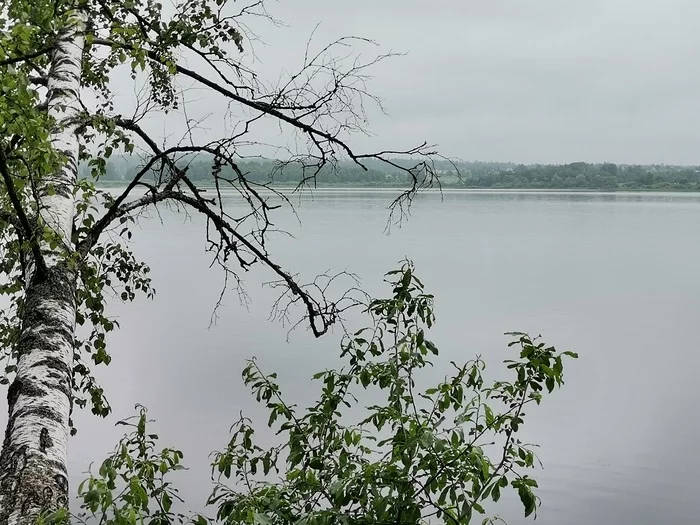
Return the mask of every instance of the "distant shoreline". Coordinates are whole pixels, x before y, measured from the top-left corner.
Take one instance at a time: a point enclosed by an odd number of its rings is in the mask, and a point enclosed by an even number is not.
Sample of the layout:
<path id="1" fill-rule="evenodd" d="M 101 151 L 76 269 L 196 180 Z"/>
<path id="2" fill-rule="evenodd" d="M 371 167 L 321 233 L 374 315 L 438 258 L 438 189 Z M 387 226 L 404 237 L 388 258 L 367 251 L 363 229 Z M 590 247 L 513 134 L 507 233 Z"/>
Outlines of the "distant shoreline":
<path id="1" fill-rule="evenodd" d="M 559 165 L 518 165 L 511 163 L 493 163 L 435 160 L 427 170 L 418 160 L 404 159 L 393 159 L 390 165 L 377 161 L 360 165 L 344 160 L 320 167 L 314 165 L 317 171 L 310 171 L 303 162 L 282 162 L 271 159 L 241 160 L 235 169 L 229 166 L 215 172 L 213 158 L 205 155 L 179 160 L 184 164 L 187 160 L 187 178 L 195 184 L 214 184 L 213 173 L 235 182 L 242 173 L 250 184 L 271 183 L 271 187 L 285 191 L 296 186 L 299 181 L 306 180 L 316 189 L 328 188 L 399 189 L 409 187 L 413 180 L 411 173 L 422 177 L 432 175 L 437 177 L 443 189 L 498 191 L 561 191 L 670 192 L 700 192 L 700 166 L 630 165 L 618 165 L 609 163 L 593 164 L 578 162 Z M 105 186 L 121 182 L 128 183 L 139 171 L 139 165 L 134 158 L 111 157 L 101 173 Z M 81 178 L 87 178 L 100 171 L 83 164 L 80 170 Z M 157 180 L 160 174 L 153 169 L 143 174 L 148 181 Z"/>
<path id="2" fill-rule="evenodd" d="M 434 186 L 430 188 L 423 188 L 419 192 L 434 192 L 438 191 L 451 192 L 482 192 L 503 193 L 508 192 L 531 193 L 656 193 L 674 193 L 685 194 L 700 193 L 699 189 L 671 188 L 647 188 L 643 187 L 635 188 L 626 187 L 613 189 L 609 188 L 501 188 L 483 187 L 468 187 L 443 183 L 441 187 Z M 315 186 L 309 185 L 301 189 L 305 191 L 333 190 L 344 191 L 375 191 L 398 192 L 409 190 L 409 186 L 371 185 L 334 184 L 324 184 L 320 183 Z M 124 181 L 99 181 L 95 187 L 102 189 L 114 189 L 126 187 L 128 183 Z M 268 189 L 281 190 L 293 190 L 297 188 L 297 184 L 271 184 Z M 216 187 L 212 184 L 201 184 L 197 186 L 207 191 Z M 222 186 L 222 190 L 231 188 Z"/>

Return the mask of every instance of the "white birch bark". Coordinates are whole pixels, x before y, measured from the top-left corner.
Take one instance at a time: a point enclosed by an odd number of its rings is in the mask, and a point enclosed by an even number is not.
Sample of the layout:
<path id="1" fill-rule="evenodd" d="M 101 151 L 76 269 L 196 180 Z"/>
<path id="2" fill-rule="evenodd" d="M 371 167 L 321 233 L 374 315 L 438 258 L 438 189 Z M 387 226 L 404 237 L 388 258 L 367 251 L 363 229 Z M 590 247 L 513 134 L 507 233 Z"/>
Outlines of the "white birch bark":
<path id="1" fill-rule="evenodd" d="M 67 452 L 76 307 L 75 300 L 76 273 L 65 264 L 65 250 L 51 250 L 45 241 L 40 247 L 48 270 L 43 274 L 35 269 L 28 281 L 21 313 L 22 329 L 18 345 L 18 362 L 16 376 L 8 391 L 9 418 L 0 459 L 0 525 L 33 524 L 40 512 L 67 506 L 68 500 Z M 61 33 L 53 53 L 48 83 L 49 113 L 58 124 L 51 137 L 53 147 L 67 157 L 62 169 L 43 180 L 39 188 L 39 212 L 44 223 L 59 235 L 65 247 L 70 247 L 74 213 L 73 193 L 77 175 L 78 141 L 75 118 L 80 110 L 79 97 L 85 21 L 82 13 L 76 13 Z"/>

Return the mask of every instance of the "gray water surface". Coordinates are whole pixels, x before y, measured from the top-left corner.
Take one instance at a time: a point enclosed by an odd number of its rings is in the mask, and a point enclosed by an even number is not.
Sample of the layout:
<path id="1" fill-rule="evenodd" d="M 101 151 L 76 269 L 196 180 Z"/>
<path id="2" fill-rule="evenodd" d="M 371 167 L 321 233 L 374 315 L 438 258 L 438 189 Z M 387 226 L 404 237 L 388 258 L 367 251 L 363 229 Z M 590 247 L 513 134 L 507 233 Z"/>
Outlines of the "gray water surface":
<path id="1" fill-rule="evenodd" d="M 507 356 L 505 331 L 519 330 L 539 334 L 559 348 L 577 350 L 581 359 L 568 364 L 565 387 L 530 412 L 523 438 L 538 443 L 545 470 L 532 473 L 540 482 L 542 503 L 537 522 L 546 525 L 696 523 L 700 512 L 697 477 L 700 461 L 696 448 L 700 435 L 695 381 L 700 365 L 696 327 L 700 306 L 700 195 L 503 192 L 451 192 L 423 195 L 415 202 L 411 219 L 387 236 L 384 232 L 391 192 L 326 190 L 296 201 L 301 227 L 284 211 L 280 222 L 297 238 L 276 237 L 270 247 L 281 264 L 308 279 L 328 269 L 355 271 L 369 292 L 387 294 L 380 277 L 408 255 L 430 292 L 435 293 L 438 322 L 432 335 L 442 352 L 437 375 L 447 373 L 446 360 L 466 361 L 480 352 L 494 368 Z M 109 451 L 122 431 L 112 423 L 130 414 L 135 403 L 147 405 L 164 444 L 180 447 L 191 470 L 177 478 L 183 493 L 196 509 L 209 493 L 208 453 L 226 446 L 229 427 L 241 410 L 252 415 L 261 413 L 239 379 L 244 360 L 255 355 L 268 371 L 278 371 L 287 394 L 304 402 L 315 398 L 309 375 L 335 362 L 339 333 L 317 340 L 300 328 L 286 341 L 287 329 L 267 319 L 274 293 L 259 284 L 273 275 L 257 269 L 243 276 L 253 302 L 246 311 L 233 291 L 226 296 L 216 326 L 208 327 L 223 281 L 222 272 L 208 268 L 209 258 L 204 252 L 203 223 L 162 209 L 163 225 L 156 217 L 142 222 L 133 249 L 151 265 L 157 299 L 113 306 L 123 328 L 110 339 L 114 363 L 100 372 L 115 413 L 106 421 L 79 414 L 80 433 L 71 443 L 71 468 L 78 473 Z M 526 523 L 512 499 L 487 510 L 503 514 L 512 523 Z"/>

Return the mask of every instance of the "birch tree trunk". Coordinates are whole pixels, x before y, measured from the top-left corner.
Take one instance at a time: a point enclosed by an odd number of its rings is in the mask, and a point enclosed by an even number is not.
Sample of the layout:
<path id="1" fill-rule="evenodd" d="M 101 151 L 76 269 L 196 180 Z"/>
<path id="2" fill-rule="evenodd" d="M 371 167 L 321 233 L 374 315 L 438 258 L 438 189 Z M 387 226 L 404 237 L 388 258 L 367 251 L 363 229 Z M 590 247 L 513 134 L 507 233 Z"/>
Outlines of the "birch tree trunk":
<path id="1" fill-rule="evenodd" d="M 65 162 L 59 171 L 42 180 L 39 189 L 39 213 L 43 223 L 59 237 L 63 246 L 52 250 L 46 241 L 41 241 L 41 250 L 47 271 L 38 271 L 35 263 L 28 279 L 21 314 L 22 328 L 17 350 L 18 358 L 16 376 L 8 391 L 9 418 L 0 459 L 0 525 L 33 524 L 40 513 L 67 506 L 68 498 L 67 453 L 76 306 L 75 298 L 76 274 L 66 263 L 66 247 L 70 250 L 74 213 L 74 188 L 77 176 L 78 144 L 75 118 L 80 109 L 79 98 L 85 19 L 81 13 L 75 13 L 66 25 L 55 46 L 48 82 L 48 111 L 58 124 L 51 137 L 53 147 L 65 155 Z"/>

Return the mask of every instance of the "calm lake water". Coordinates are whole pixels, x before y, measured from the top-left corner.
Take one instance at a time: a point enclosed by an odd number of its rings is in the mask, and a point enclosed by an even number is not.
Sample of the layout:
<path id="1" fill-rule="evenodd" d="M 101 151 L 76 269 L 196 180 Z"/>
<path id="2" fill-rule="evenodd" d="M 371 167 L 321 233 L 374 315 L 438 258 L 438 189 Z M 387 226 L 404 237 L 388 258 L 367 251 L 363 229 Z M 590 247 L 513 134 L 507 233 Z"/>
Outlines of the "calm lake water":
<path id="1" fill-rule="evenodd" d="M 447 360 L 467 361 L 479 352 L 494 367 L 507 356 L 505 331 L 521 330 L 541 335 L 559 348 L 578 351 L 581 359 L 567 363 L 565 387 L 530 413 L 522 436 L 541 445 L 540 456 L 545 468 L 532 473 L 541 483 L 538 523 L 546 525 L 696 523 L 700 512 L 698 487 L 700 424 L 696 378 L 700 369 L 697 326 L 700 309 L 700 195 L 503 192 L 445 192 L 443 201 L 438 194 L 425 194 L 416 200 L 410 220 L 387 236 L 384 231 L 391 192 L 325 190 L 295 201 L 301 226 L 285 211 L 279 220 L 296 238 L 276 237 L 271 246 L 279 262 L 308 279 L 328 269 L 354 271 L 371 294 L 387 294 L 380 277 L 408 255 L 430 292 L 435 293 L 438 322 L 431 336 L 441 350 L 436 375 L 447 373 Z M 261 414 L 239 379 L 244 360 L 256 355 L 265 369 L 279 371 L 286 394 L 303 402 L 313 399 L 316 386 L 308 381 L 312 372 L 334 364 L 339 333 L 317 340 L 300 328 L 286 341 L 287 329 L 267 319 L 275 294 L 260 284 L 273 276 L 257 269 L 243 276 L 253 304 L 242 308 L 234 291 L 227 295 L 215 326 L 208 325 L 224 279 L 221 271 L 208 269 L 209 257 L 204 253 L 203 222 L 163 210 L 160 219 L 144 220 L 134 239 L 134 250 L 151 265 L 157 295 L 154 301 L 142 299 L 131 305 L 114 305 L 123 328 L 110 339 L 114 363 L 100 372 L 115 413 L 106 421 L 79 414 L 80 433 L 71 443 L 71 468 L 78 473 L 111 449 L 122 432 L 113 422 L 131 414 L 134 403 L 146 404 L 164 444 L 181 447 L 190 470 L 176 479 L 194 510 L 210 491 L 208 453 L 226 446 L 229 426 L 240 413 Z M 512 498 L 489 508 L 514 523 L 527 523 Z M 357 328 L 362 320 L 352 317 L 351 324 Z M 240 205 L 231 197 L 230 208 Z"/>

